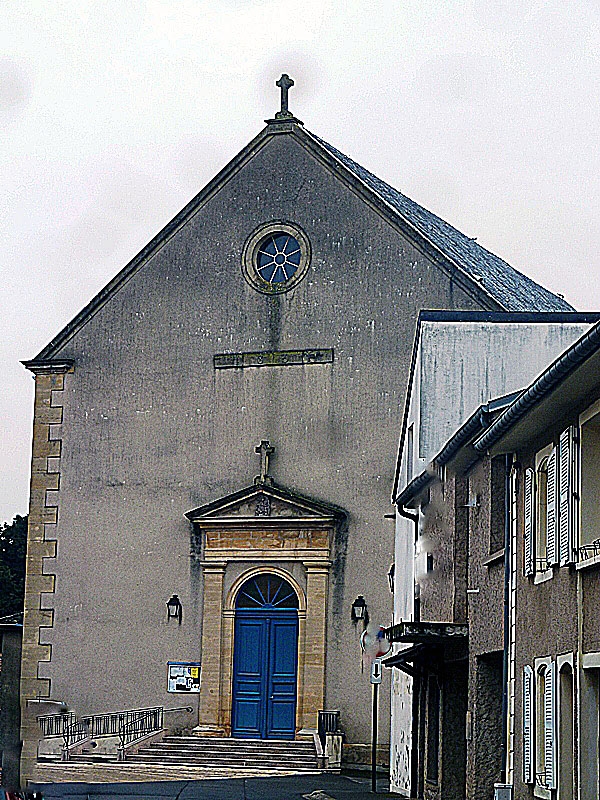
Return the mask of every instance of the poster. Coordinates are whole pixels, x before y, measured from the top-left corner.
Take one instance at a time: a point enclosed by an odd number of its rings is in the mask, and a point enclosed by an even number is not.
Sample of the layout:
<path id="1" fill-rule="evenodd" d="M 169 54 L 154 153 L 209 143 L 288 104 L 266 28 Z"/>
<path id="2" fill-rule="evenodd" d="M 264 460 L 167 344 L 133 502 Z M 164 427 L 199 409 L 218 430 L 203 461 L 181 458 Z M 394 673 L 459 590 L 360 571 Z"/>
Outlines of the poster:
<path id="1" fill-rule="evenodd" d="M 167 691 L 171 693 L 199 693 L 200 689 L 201 667 L 200 663 L 194 662 L 168 662 L 168 682 Z"/>

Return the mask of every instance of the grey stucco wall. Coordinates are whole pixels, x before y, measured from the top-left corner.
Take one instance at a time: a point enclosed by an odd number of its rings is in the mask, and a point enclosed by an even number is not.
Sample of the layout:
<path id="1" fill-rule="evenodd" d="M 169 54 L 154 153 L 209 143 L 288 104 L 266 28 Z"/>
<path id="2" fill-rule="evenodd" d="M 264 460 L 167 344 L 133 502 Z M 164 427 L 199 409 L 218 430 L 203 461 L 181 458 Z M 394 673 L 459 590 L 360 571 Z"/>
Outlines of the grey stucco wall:
<path id="1" fill-rule="evenodd" d="M 75 359 L 75 371 L 66 377 L 56 562 L 47 569 L 56 573 L 55 622 L 46 639 L 52 644 L 52 662 L 39 673 L 52 679 L 52 695 L 82 713 L 178 702 L 165 692 L 167 660 L 200 660 L 202 584 L 198 571 L 189 564 L 190 529 L 183 512 L 249 485 L 259 469 L 254 445 L 267 438 L 276 449 L 270 470 L 278 484 L 346 509 L 349 527 L 336 540 L 329 606 L 326 707 L 339 709 L 349 741 L 368 741 L 370 701 L 369 676 L 361 674 L 357 631 L 350 622 L 350 605 L 358 594 L 365 595 L 372 620 L 387 625 L 391 620 L 391 599 L 385 575 L 393 558 L 393 532 L 385 522 L 416 315 L 420 308 L 475 308 L 474 302 L 455 287 L 408 242 L 289 136 L 276 136 L 236 174 L 66 343 L 59 355 Z M 240 257 L 246 239 L 259 223 L 287 219 L 300 225 L 311 240 L 313 255 L 309 274 L 290 292 L 277 296 L 260 295 L 244 281 Z M 214 353 L 334 347 L 334 364 L 214 371 Z M 184 625 L 166 624 L 164 603 L 176 591 L 184 605 Z"/>

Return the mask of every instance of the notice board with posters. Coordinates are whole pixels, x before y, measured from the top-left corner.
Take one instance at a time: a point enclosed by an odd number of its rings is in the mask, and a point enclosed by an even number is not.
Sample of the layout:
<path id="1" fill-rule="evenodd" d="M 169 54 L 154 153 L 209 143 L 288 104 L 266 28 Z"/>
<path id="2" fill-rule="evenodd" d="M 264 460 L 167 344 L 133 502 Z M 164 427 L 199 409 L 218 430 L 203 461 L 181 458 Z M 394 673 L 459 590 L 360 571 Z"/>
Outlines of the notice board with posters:
<path id="1" fill-rule="evenodd" d="M 197 662 L 167 662 L 168 674 L 168 684 L 167 691 L 171 693 L 200 693 L 200 685 L 201 665 Z"/>

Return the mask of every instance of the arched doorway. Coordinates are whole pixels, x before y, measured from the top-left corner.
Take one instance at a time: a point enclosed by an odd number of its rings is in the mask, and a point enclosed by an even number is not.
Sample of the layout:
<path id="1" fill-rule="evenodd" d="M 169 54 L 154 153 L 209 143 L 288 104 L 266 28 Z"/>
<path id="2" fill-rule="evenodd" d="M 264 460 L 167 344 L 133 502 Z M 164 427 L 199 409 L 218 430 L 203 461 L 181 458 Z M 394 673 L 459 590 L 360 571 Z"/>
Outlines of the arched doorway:
<path id="1" fill-rule="evenodd" d="M 292 586 L 281 576 L 270 573 L 261 573 L 251 578 L 242 585 L 236 597 L 235 611 L 232 714 L 232 736 L 243 738 L 274 739 L 294 739 L 295 733 L 297 690 L 298 617 L 298 598 Z"/>

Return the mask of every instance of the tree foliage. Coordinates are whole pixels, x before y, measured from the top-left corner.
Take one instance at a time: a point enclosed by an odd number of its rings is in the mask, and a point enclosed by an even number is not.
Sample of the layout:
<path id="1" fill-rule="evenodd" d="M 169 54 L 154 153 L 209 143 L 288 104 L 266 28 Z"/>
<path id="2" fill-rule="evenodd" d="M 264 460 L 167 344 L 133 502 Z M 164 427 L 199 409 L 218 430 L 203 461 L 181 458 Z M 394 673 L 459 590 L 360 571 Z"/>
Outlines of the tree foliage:
<path id="1" fill-rule="evenodd" d="M 27 540 L 27 517 L 16 515 L 11 523 L 4 523 L 0 528 L 0 617 L 23 611 L 25 575 L 25 563 Z"/>

